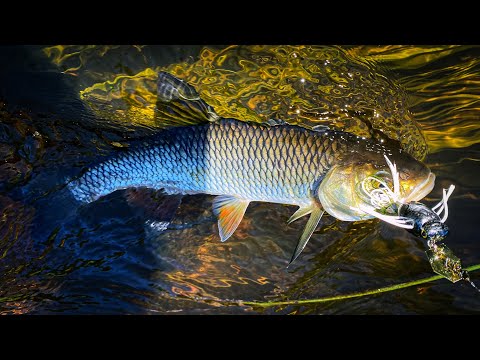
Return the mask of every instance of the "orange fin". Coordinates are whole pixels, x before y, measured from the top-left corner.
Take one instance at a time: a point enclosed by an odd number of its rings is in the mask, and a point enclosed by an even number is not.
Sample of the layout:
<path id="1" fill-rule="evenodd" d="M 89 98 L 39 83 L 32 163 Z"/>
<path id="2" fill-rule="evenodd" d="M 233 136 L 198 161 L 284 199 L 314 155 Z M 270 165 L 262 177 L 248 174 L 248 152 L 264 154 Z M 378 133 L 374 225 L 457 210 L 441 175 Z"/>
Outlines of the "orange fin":
<path id="1" fill-rule="evenodd" d="M 235 231 L 242 219 L 249 204 L 249 200 L 240 199 L 236 197 L 228 195 L 220 195 L 215 198 L 212 205 L 214 214 L 218 219 L 219 234 L 222 242 L 226 241 Z"/>

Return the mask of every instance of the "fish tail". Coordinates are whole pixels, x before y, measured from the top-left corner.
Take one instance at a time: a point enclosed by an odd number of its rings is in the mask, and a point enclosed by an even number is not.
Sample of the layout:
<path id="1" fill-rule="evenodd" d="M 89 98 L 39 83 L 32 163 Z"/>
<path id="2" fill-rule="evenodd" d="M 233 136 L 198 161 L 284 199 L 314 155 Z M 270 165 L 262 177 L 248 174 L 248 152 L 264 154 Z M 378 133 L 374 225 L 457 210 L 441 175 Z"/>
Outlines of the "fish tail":
<path id="1" fill-rule="evenodd" d="M 78 201 L 66 187 L 62 188 L 54 191 L 46 196 L 38 199 L 32 204 L 35 209 L 35 217 L 33 227 L 33 232 L 40 238 L 47 236 L 49 231 L 54 228 L 60 228 L 64 226 L 76 217 L 78 211 L 83 203 Z"/>
<path id="2" fill-rule="evenodd" d="M 116 190 L 132 187 L 156 187 L 155 185 L 164 181 L 170 175 L 166 169 L 173 168 L 165 165 L 174 161 L 177 166 L 180 160 L 179 155 L 178 144 L 174 139 L 185 142 L 185 136 L 175 135 L 167 132 L 180 125 L 203 124 L 216 121 L 220 118 L 211 106 L 204 102 L 192 86 L 180 79 L 166 72 L 160 72 L 158 76 L 157 91 L 157 116 L 162 119 L 162 125 L 175 125 L 169 129 L 165 129 L 154 136 L 130 148 L 123 154 L 117 154 L 87 170 L 81 177 L 68 183 L 68 187 L 75 199 L 83 203 L 89 203 Z"/>
<path id="3" fill-rule="evenodd" d="M 73 180 L 68 182 L 66 186 L 75 200 L 81 203 L 86 204 L 94 201 L 103 196 L 113 192 L 119 189 L 124 189 L 130 186 L 134 186 L 138 183 L 145 181 L 142 171 L 143 170 L 140 160 L 136 161 L 138 167 L 134 167 L 134 162 L 129 159 L 120 159 L 112 158 L 85 171 L 83 175 Z M 138 179 L 137 181 L 130 178 Z"/>

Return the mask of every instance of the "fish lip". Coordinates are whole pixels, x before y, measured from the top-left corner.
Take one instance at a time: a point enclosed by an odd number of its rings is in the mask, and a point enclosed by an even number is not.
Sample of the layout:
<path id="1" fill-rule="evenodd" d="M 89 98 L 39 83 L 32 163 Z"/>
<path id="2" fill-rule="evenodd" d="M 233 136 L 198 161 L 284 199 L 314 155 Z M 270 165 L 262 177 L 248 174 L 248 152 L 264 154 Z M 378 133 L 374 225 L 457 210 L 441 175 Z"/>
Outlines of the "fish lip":
<path id="1" fill-rule="evenodd" d="M 436 175 L 431 172 L 430 171 L 428 178 L 423 182 L 422 182 L 418 188 L 418 190 L 414 191 L 408 196 L 403 199 L 403 202 L 419 201 L 422 199 L 432 191 L 434 187 L 435 183 L 435 176 Z"/>

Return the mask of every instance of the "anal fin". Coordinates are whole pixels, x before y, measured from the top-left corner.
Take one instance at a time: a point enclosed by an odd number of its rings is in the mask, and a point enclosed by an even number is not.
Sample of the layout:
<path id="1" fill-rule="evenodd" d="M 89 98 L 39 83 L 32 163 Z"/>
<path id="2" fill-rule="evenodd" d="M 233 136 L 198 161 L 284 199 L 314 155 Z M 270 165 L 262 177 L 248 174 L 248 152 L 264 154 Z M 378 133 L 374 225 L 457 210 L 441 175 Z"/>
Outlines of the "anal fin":
<path id="1" fill-rule="evenodd" d="M 311 213 L 310 217 L 300 238 L 294 251 L 294 253 L 287 267 L 291 265 L 294 260 L 299 256 L 305 247 L 309 240 L 319 223 L 321 218 L 325 212 L 321 206 L 317 204 L 313 204 L 309 207 L 302 207 L 297 210 L 292 216 L 289 220 L 289 224 L 290 223 L 301 217 Z"/>
<path id="2" fill-rule="evenodd" d="M 215 198 L 212 205 L 213 212 L 218 219 L 219 234 L 222 242 L 226 241 L 234 232 L 243 218 L 250 201 L 227 195 L 220 195 Z"/>

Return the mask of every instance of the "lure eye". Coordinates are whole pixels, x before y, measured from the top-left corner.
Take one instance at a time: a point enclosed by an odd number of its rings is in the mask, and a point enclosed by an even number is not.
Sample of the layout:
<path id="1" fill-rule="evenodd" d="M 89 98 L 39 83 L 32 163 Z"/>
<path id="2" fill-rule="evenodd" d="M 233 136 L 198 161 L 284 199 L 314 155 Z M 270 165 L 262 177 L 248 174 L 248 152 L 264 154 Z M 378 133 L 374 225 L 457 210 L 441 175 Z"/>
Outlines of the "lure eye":
<path id="1" fill-rule="evenodd" d="M 427 231 L 425 229 L 421 229 L 421 234 L 422 238 L 425 238 L 426 239 L 428 235 Z"/>
<path id="2" fill-rule="evenodd" d="M 428 224 L 424 225 L 424 227 L 421 231 L 421 236 L 426 239 L 432 240 L 439 241 L 446 238 L 448 236 L 449 230 L 447 226 L 443 223 L 439 222 L 435 222 Z"/>

